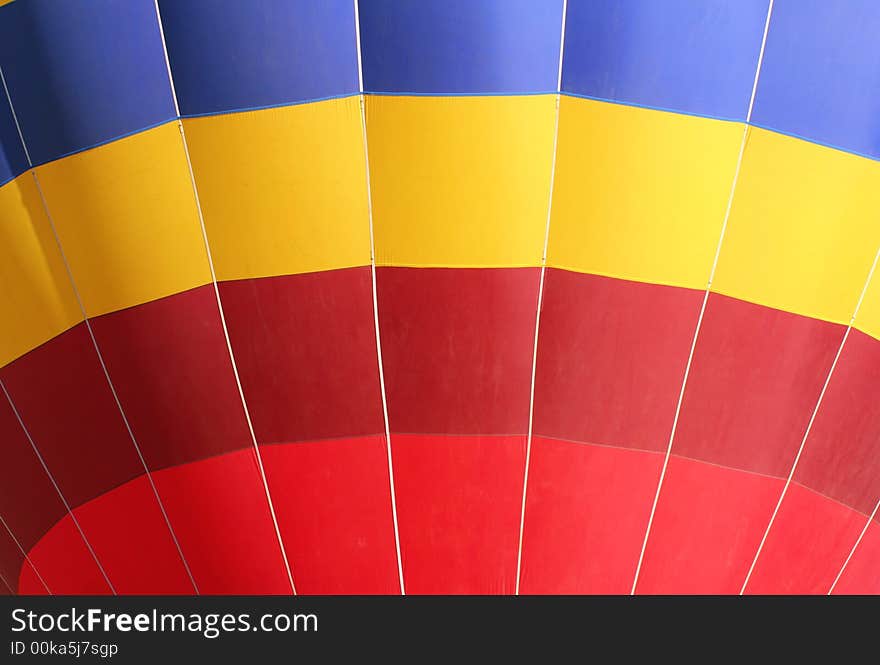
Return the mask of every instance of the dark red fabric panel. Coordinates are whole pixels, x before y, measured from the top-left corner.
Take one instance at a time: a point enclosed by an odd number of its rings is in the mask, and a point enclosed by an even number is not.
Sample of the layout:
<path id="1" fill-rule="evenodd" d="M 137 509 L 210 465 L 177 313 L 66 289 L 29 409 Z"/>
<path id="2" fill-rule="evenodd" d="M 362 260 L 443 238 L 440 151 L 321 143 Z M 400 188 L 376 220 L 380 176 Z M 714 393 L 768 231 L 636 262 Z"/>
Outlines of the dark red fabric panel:
<path id="1" fill-rule="evenodd" d="M 213 287 L 209 285 L 96 318 L 92 322 L 93 330 L 128 419 L 149 467 L 153 470 L 247 447 L 252 445 L 227 349 Z"/>
<path id="2" fill-rule="evenodd" d="M 856 330 L 852 329 L 835 368 L 795 473 L 796 481 L 869 515 L 880 497 L 880 342 Z"/>
<path id="3" fill-rule="evenodd" d="M 52 594 L 71 595 L 106 595 L 112 592 L 71 518 L 67 516 L 52 527 L 29 552 L 29 557 Z M 45 589 L 30 566 L 25 565 L 22 569 L 19 585 L 21 594 L 46 594 Z"/>
<path id="4" fill-rule="evenodd" d="M 219 284 L 227 325 L 257 438 L 261 444 L 368 435 L 384 432 L 373 310 L 371 270 L 368 266 L 314 273 L 225 282 Z"/>
<path id="5" fill-rule="evenodd" d="M 5 396 L 0 391 L 0 514 L 25 551 L 29 551 L 52 526 L 64 517 L 67 511 L 29 442 Z"/>
<path id="6" fill-rule="evenodd" d="M 0 523 L 0 573 L 8 586 L 8 589 L 0 580 L 0 592 L 4 592 L 7 594 L 18 592 L 18 583 L 20 572 L 22 565 L 27 565 L 23 554 L 13 539 L 5 528 Z"/>
<path id="7" fill-rule="evenodd" d="M 143 476 L 144 468 L 125 426 L 85 324 L 80 324 L 47 342 L 4 368 L 0 373 L 26 426 L 69 505 L 82 507 L 76 514 L 82 529 L 118 593 L 158 593 L 191 592 L 192 588 L 154 494 Z M 126 499 L 120 503 L 89 501 L 120 485 Z M 144 554 L 150 553 L 150 562 L 145 565 Z M 140 481 L 127 482 L 140 476 Z"/>
<path id="8" fill-rule="evenodd" d="M 299 594 L 400 594 L 393 523 L 387 454 L 384 435 L 354 439 L 341 439 L 283 445 L 261 446 L 261 453 L 280 528 Z"/>
<path id="9" fill-rule="evenodd" d="M 81 323 L 38 347 L 0 370 L 0 375 L 41 454 L 69 504 L 77 506 L 143 473 L 143 467 L 122 419 L 85 324 Z"/>
<path id="10" fill-rule="evenodd" d="M 880 594 L 880 525 L 876 521 L 872 521 L 835 587 L 833 594 Z"/>
<path id="11" fill-rule="evenodd" d="M 528 427 L 530 389 L 539 275 L 538 268 L 498 269 L 380 268 L 377 272 L 377 293 L 390 427 L 393 432 L 441 434 L 526 434 Z"/>
<path id="12" fill-rule="evenodd" d="M 193 594 L 194 590 L 160 509 L 147 477 L 142 475 L 77 508 L 73 511 L 97 556 L 119 594 Z"/>
<path id="13" fill-rule="evenodd" d="M 507 594 L 514 593 L 525 458 L 525 437 L 517 436 L 473 437 L 460 436 L 391 435 L 398 510 L 398 521 L 407 594 Z"/>
<path id="14" fill-rule="evenodd" d="M 787 478 L 812 413 L 845 330 L 842 326 L 764 307 L 713 293 L 709 297 L 686 388 L 673 448 L 675 454 L 738 469 Z"/>
<path id="15" fill-rule="evenodd" d="M 4 574 L 2 581 L 0 579 L 0 596 L 13 596 L 16 592 L 15 582 L 7 582 Z"/>
<path id="16" fill-rule="evenodd" d="M 562 439 L 659 451 L 666 449 L 679 392 L 703 296 L 700 291 L 633 282 L 548 268 L 546 274 L 536 376 L 534 433 Z"/>
<path id="17" fill-rule="evenodd" d="M 250 448 L 210 458 L 194 463 L 164 469 L 153 474 L 155 482 L 199 590 L 204 594 L 290 594 L 291 590 L 261 479 L 258 471 L 254 449 Z"/>
<path id="18" fill-rule="evenodd" d="M 523 538 L 521 594 L 624 594 L 630 591 L 663 460 L 661 453 L 592 445 L 534 437 L 532 442 L 529 480 Z"/>
<path id="19" fill-rule="evenodd" d="M 784 484 L 784 480 L 672 456 L 669 462 L 643 561 L 637 592 L 643 594 L 734 594 L 739 593 Z"/>
<path id="20" fill-rule="evenodd" d="M 863 528 L 866 516 L 844 505 L 793 483 L 789 487 L 752 574 L 745 592 L 755 594 L 826 594 Z"/>
<path id="21" fill-rule="evenodd" d="M 63 519 L 68 512 L 28 441 L 5 396 L 0 394 L 0 482 L 0 513 L 23 549 L 27 551 L 53 593 L 88 594 L 109 593 L 109 588 L 81 536 L 70 520 Z M 18 584 L 20 593 L 45 593 L 45 589 L 28 564 L 16 571 L 21 579 L 9 582 Z"/>

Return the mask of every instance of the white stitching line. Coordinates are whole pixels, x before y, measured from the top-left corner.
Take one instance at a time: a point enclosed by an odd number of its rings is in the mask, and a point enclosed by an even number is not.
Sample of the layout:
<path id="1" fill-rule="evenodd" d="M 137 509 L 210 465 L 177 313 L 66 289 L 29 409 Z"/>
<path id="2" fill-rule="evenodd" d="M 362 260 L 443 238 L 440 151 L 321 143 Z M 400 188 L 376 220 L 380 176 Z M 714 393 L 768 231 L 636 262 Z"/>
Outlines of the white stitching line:
<path id="1" fill-rule="evenodd" d="M 2 380 L 0 380 L 0 389 L 4 394 L 30 444 L 32 449 L 67 511 L 73 523 L 101 573 L 113 595 L 116 595 L 116 591 L 106 572 L 81 527 L 66 498 L 62 492 L 39 451 L 30 433 L 25 425 L 6 388 Z"/>
<path id="2" fill-rule="evenodd" d="M 867 519 L 865 525 L 834 580 L 827 593 L 827 595 L 831 595 L 842 576 L 863 539 L 865 534 L 873 521 L 874 521 L 880 507 L 880 501 L 879 499 L 871 514 Z"/>
<path id="3" fill-rule="evenodd" d="M 761 70 L 774 1 L 770 0 L 766 17 L 759 54 L 738 156 L 721 230 L 696 326 L 685 369 L 677 403 L 668 445 L 639 556 L 630 594 L 635 594 L 655 514 L 669 461 L 692 362 L 708 299 L 723 244 L 749 133 L 749 128 Z"/>
<path id="4" fill-rule="evenodd" d="M 31 170 L 41 201 L 45 213 L 66 269 L 72 289 L 80 309 L 83 320 L 104 375 L 123 422 L 137 454 L 166 525 L 168 529 L 184 568 L 196 594 L 200 593 L 198 588 L 166 511 L 164 504 L 160 497 L 151 472 L 147 464 L 130 424 L 112 380 L 96 339 L 66 256 L 52 218 L 41 186 L 35 170 Z"/>
<path id="5" fill-rule="evenodd" d="M 0 379 L 0 386 L 5 396 L 40 463 L 62 501 L 85 544 L 114 596 L 116 592 L 103 567 L 99 561 L 92 547 L 82 530 L 76 517 L 73 513 L 69 504 L 61 491 L 38 449 L 29 431 L 25 425 L 4 383 Z M 38 182 L 11 98 L 1 66 L 0 68 L 0 78 L 20 140 L 34 180 L 39 189 Z"/>
<path id="6" fill-rule="evenodd" d="M 839 360 L 854 324 L 856 318 L 865 296 L 880 258 L 880 249 L 878 249 L 859 297 L 850 320 L 829 370 L 807 426 L 787 479 L 753 559 L 740 590 L 740 595 L 744 594 L 778 513 L 791 483 L 815 420 Z"/>
<path id="7" fill-rule="evenodd" d="M 296 590 L 288 558 L 278 523 L 261 456 L 238 371 L 226 323 L 218 286 L 202 210 L 183 125 L 180 116 L 180 112 L 164 34 L 163 26 L 157 0 L 154 0 L 154 4 L 159 31 L 179 130 L 182 141 L 205 249 L 222 328 L 233 373 L 253 445 L 254 453 L 272 521 L 286 571 L 292 594 L 296 596 Z"/>
<path id="8" fill-rule="evenodd" d="M 66 256 L 60 241 L 41 186 L 35 170 L 31 170 L 41 201 L 45 213 L 66 269 L 70 283 L 80 309 L 82 317 L 108 385 L 138 458 L 144 470 L 145 474 L 183 566 L 196 594 L 199 590 L 171 523 L 154 481 L 152 473 L 148 466 L 126 415 L 96 339 Z"/>
<path id="9" fill-rule="evenodd" d="M 196 594 L 200 593 L 168 516 L 142 452 L 125 413 L 97 342 L 70 266 L 59 237 L 43 191 L 31 159 L 3 73 L 0 67 L 0 77 L 19 137 L 45 214 L 64 265 L 76 301 L 104 375 L 124 424 L 144 471 L 183 566 Z"/>
<path id="10" fill-rule="evenodd" d="M 376 279 L 376 266 L 374 236 L 373 213 L 367 131 L 366 126 L 365 99 L 363 81 L 362 58 L 359 18 L 359 1 L 354 0 L 354 10 L 356 45 L 358 61 L 359 102 L 365 164 L 368 213 L 370 232 L 371 280 L 372 298 L 378 368 L 385 433 L 393 524 L 400 591 L 405 596 L 405 590 L 398 522 L 391 442 L 380 333 Z"/>
<path id="11" fill-rule="evenodd" d="M 1 572 L 0 575 L 0 580 L 6 588 L 10 593 L 12 595 L 16 595 L 15 591 L 12 588 Z"/>
<path id="12" fill-rule="evenodd" d="M 2 515 L 0 515 L 0 521 L 12 539 L 23 556 L 26 563 L 30 566 L 48 594 L 53 595 L 47 584 L 28 554 L 24 549 L 19 541 L 14 534 Z"/>
<path id="13" fill-rule="evenodd" d="M 547 212 L 539 281 L 539 287 L 536 311 L 533 352 L 530 383 L 529 413 L 521 508 L 519 526 L 515 588 L 515 596 L 520 594 L 524 526 L 533 435 L 534 403 L 539 334 L 545 282 L 546 266 L 552 211 L 558 143 L 561 89 L 567 9 L 567 0 L 563 0 L 559 53 L 558 62 L 553 143 Z"/>

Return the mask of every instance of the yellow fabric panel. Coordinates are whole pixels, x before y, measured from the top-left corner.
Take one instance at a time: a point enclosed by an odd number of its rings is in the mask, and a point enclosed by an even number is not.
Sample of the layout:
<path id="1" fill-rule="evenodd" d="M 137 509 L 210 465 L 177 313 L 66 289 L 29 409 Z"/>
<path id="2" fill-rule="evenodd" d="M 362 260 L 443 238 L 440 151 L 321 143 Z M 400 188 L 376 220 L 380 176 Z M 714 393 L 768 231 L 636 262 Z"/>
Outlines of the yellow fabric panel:
<path id="1" fill-rule="evenodd" d="M 211 277 L 181 137 L 176 123 L 170 123 L 111 143 L 55 161 L 36 169 L 47 203 L 88 315 L 94 316 L 142 303 L 208 283 Z"/>
<path id="2" fill-rule="evenodd" d="M 879 340 L 880 340 L 880 270 L 875 270 L 874 275 L 867 289 L 861 306 L 854 323 L 855 327 L 867 334 Z"/>
<path id="3" fill-rule="evenodd" d="M 552 159 L 555 110 L 555 95 L 528 96 L 446 97 L 367 96 L 367 118 L 376 258 L 379 265 L 469 267 L 540 266 L 546 224 Z"/>
<path id="4" fill-rule="evenodd" d="M 216 273 L 218 279 L 234 279 L 306 272 L 370 264 L 370 248 L 366 174 L 359 100 L 357 96 L 280 108 L 189 119 L 184 124 Z"/>
<path id="5" fill-rule="evenodd" d="M 561 102 L 556 171 L 547 265 L 571 270 L 659 284 L 705 289 L 721 231 L 743 133 L 742 124 L 563 96 Z"/>
<path id="6" fill-rule="evenodd" d="M 880 163 L 857 156 L 757 128 L 751 128 L 729 221 L 713 286 L 714 291 L 778 309 L 845 324 L 849 322 L 880 242 Z"/>
<path id="7" fill-rule="evenodd" d="M 0 187 L 0 322 L 0 366 L 4 365 L 78 323 L 82 317 L 59 250 L 41 203 L 38 190 L 30 173 L 25 174 Z"/>

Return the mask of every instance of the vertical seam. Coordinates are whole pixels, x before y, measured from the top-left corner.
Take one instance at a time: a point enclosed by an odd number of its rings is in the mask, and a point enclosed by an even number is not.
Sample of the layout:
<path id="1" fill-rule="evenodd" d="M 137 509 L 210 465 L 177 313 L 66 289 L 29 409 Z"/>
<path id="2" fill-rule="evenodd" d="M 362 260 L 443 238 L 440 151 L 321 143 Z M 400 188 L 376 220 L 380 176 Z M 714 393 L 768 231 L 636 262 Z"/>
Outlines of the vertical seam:
<path id="1" fill-rule="evenodd" d="M 25 562 L 30 565 L 35 574 L 46 591 L 49 595 L 53 595 L 47 584 L 30 557 L 28 552 L 23 548 L 19 540 L 14 534 L 2 515 L 0 515 L 0 521 L 22 555 Z M 19 575 L 21 574 L 19 570 Z"/>
<path id="2" fill-rule="evenodd" d="M 183 124 L 181 120 L 179 106 L 170 63 L 158 1 L 154 0 L 157 22 L 178 126 L 188 170 L 206 255 L 222 329 L 236 385 L 252 442 L 254 454 L 277 540 L 282 557 L 292 594 L 297 595 L 291 569 L 278 522 L 260 451 L 238 371 L 226 323 L 211 252 L 199 196 Z"/>
<path id="3" fill-rule="evenodd" d="M 661 491 L 663 486 L 676 432 L 688 379 L 712 284 L 714 278 L 727 228 L 750 130 L 750 123 L 757 91 L 772 14 L 774 0 L 769 0 L 760 49 L 758 55 L 751 93 L 737 160 L 726 208 L 714 257 L 696 325 L 679 393 L 668 443 L 635 571 L 630 594 L 635 594 Z"/>
<path id="4" fill-rule="evenodd" d="M 563 0 L 560 34 L 560 39 L 555 100 L 553 141 L 547 212 L 541 262 L 536 310 L 530 383 L 528 427 L 527 431 L 521 507 L 519 525 L 515 587 L 515 596 L 520 594 L 522 551 L 527 494 L 531 457 L 531 448 L 533 437 L 534 403 L 539 335 L 541 314 L 543 307 L 543 300 L 548 249 L 554 190 L 558 142 L 561 91 L 567 9 L 567 0 Z"/>
<path id="5" fill-rule="evenodd" d="M 401 595 L 405 595 L 405 588 L 399 532 L 390 430 L 384 374 L 378 307 L 374 229 L 368 142 L 366 123 L 365 100 L 363 80 L 363 71 L 359 16 L 359 1 L 354 0 L 354 13 L 358 74 L 360 116 L 364 154 L 369 226 L 370 250 L 371 290 L 379 378 L 385 435 L 393 526 L 399 583 Z"/>

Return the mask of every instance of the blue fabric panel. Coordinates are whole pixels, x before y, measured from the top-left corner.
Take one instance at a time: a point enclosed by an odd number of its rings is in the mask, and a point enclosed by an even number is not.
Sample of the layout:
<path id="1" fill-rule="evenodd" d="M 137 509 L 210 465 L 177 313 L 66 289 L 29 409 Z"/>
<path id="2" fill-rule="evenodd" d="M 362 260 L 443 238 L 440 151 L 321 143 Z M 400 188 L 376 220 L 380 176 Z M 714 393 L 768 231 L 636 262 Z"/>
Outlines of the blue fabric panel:
<path id="1" fill-rule="evenodd" d="M 236 0 L 164 0 L 159 3 L 181 114 L 192 115 L 280 105 L 358 93 L 358 68 L 353 0 L 261 0 L 255 3 Z"/>
<path id="2" fill-rule="evenodd" d="M 562 25 L 562 0 L 361 0 L 360 15 L 364 84 L 367 92 L 433 94 L 530 93 L 555 91 L 557 86 L 559 47 Z"/>
<path id="3" fill-rule="evenodd" d="M 28 166 L 27 162 L 8 102 L 1 88 L 0 90 L 0 185 L 4 184 L 27 170 Z"/>
<path id="4" fill-rule="evenodd" d="M 32 160 L 38 164 L 75 152 L 174 118 L 175 114 L 155 8 L 151 0 L 29 0 L 5 5 L 0 16 L 0 61 Z"/>
<path id="5" fill-rule="evenodd" d="M 877 158 L 880 157 L 880 2 L 874 0 L 777 0 L 774 7 L 752 120 L 755 124 Z"/>
<path id="6" fill-rule="evenodd" d="M 722 118 L 744 120 L 747 114 L 766 18 L 769 0 L 568 0 L 562 89 L 570 93 L 638 105 Z"/>

